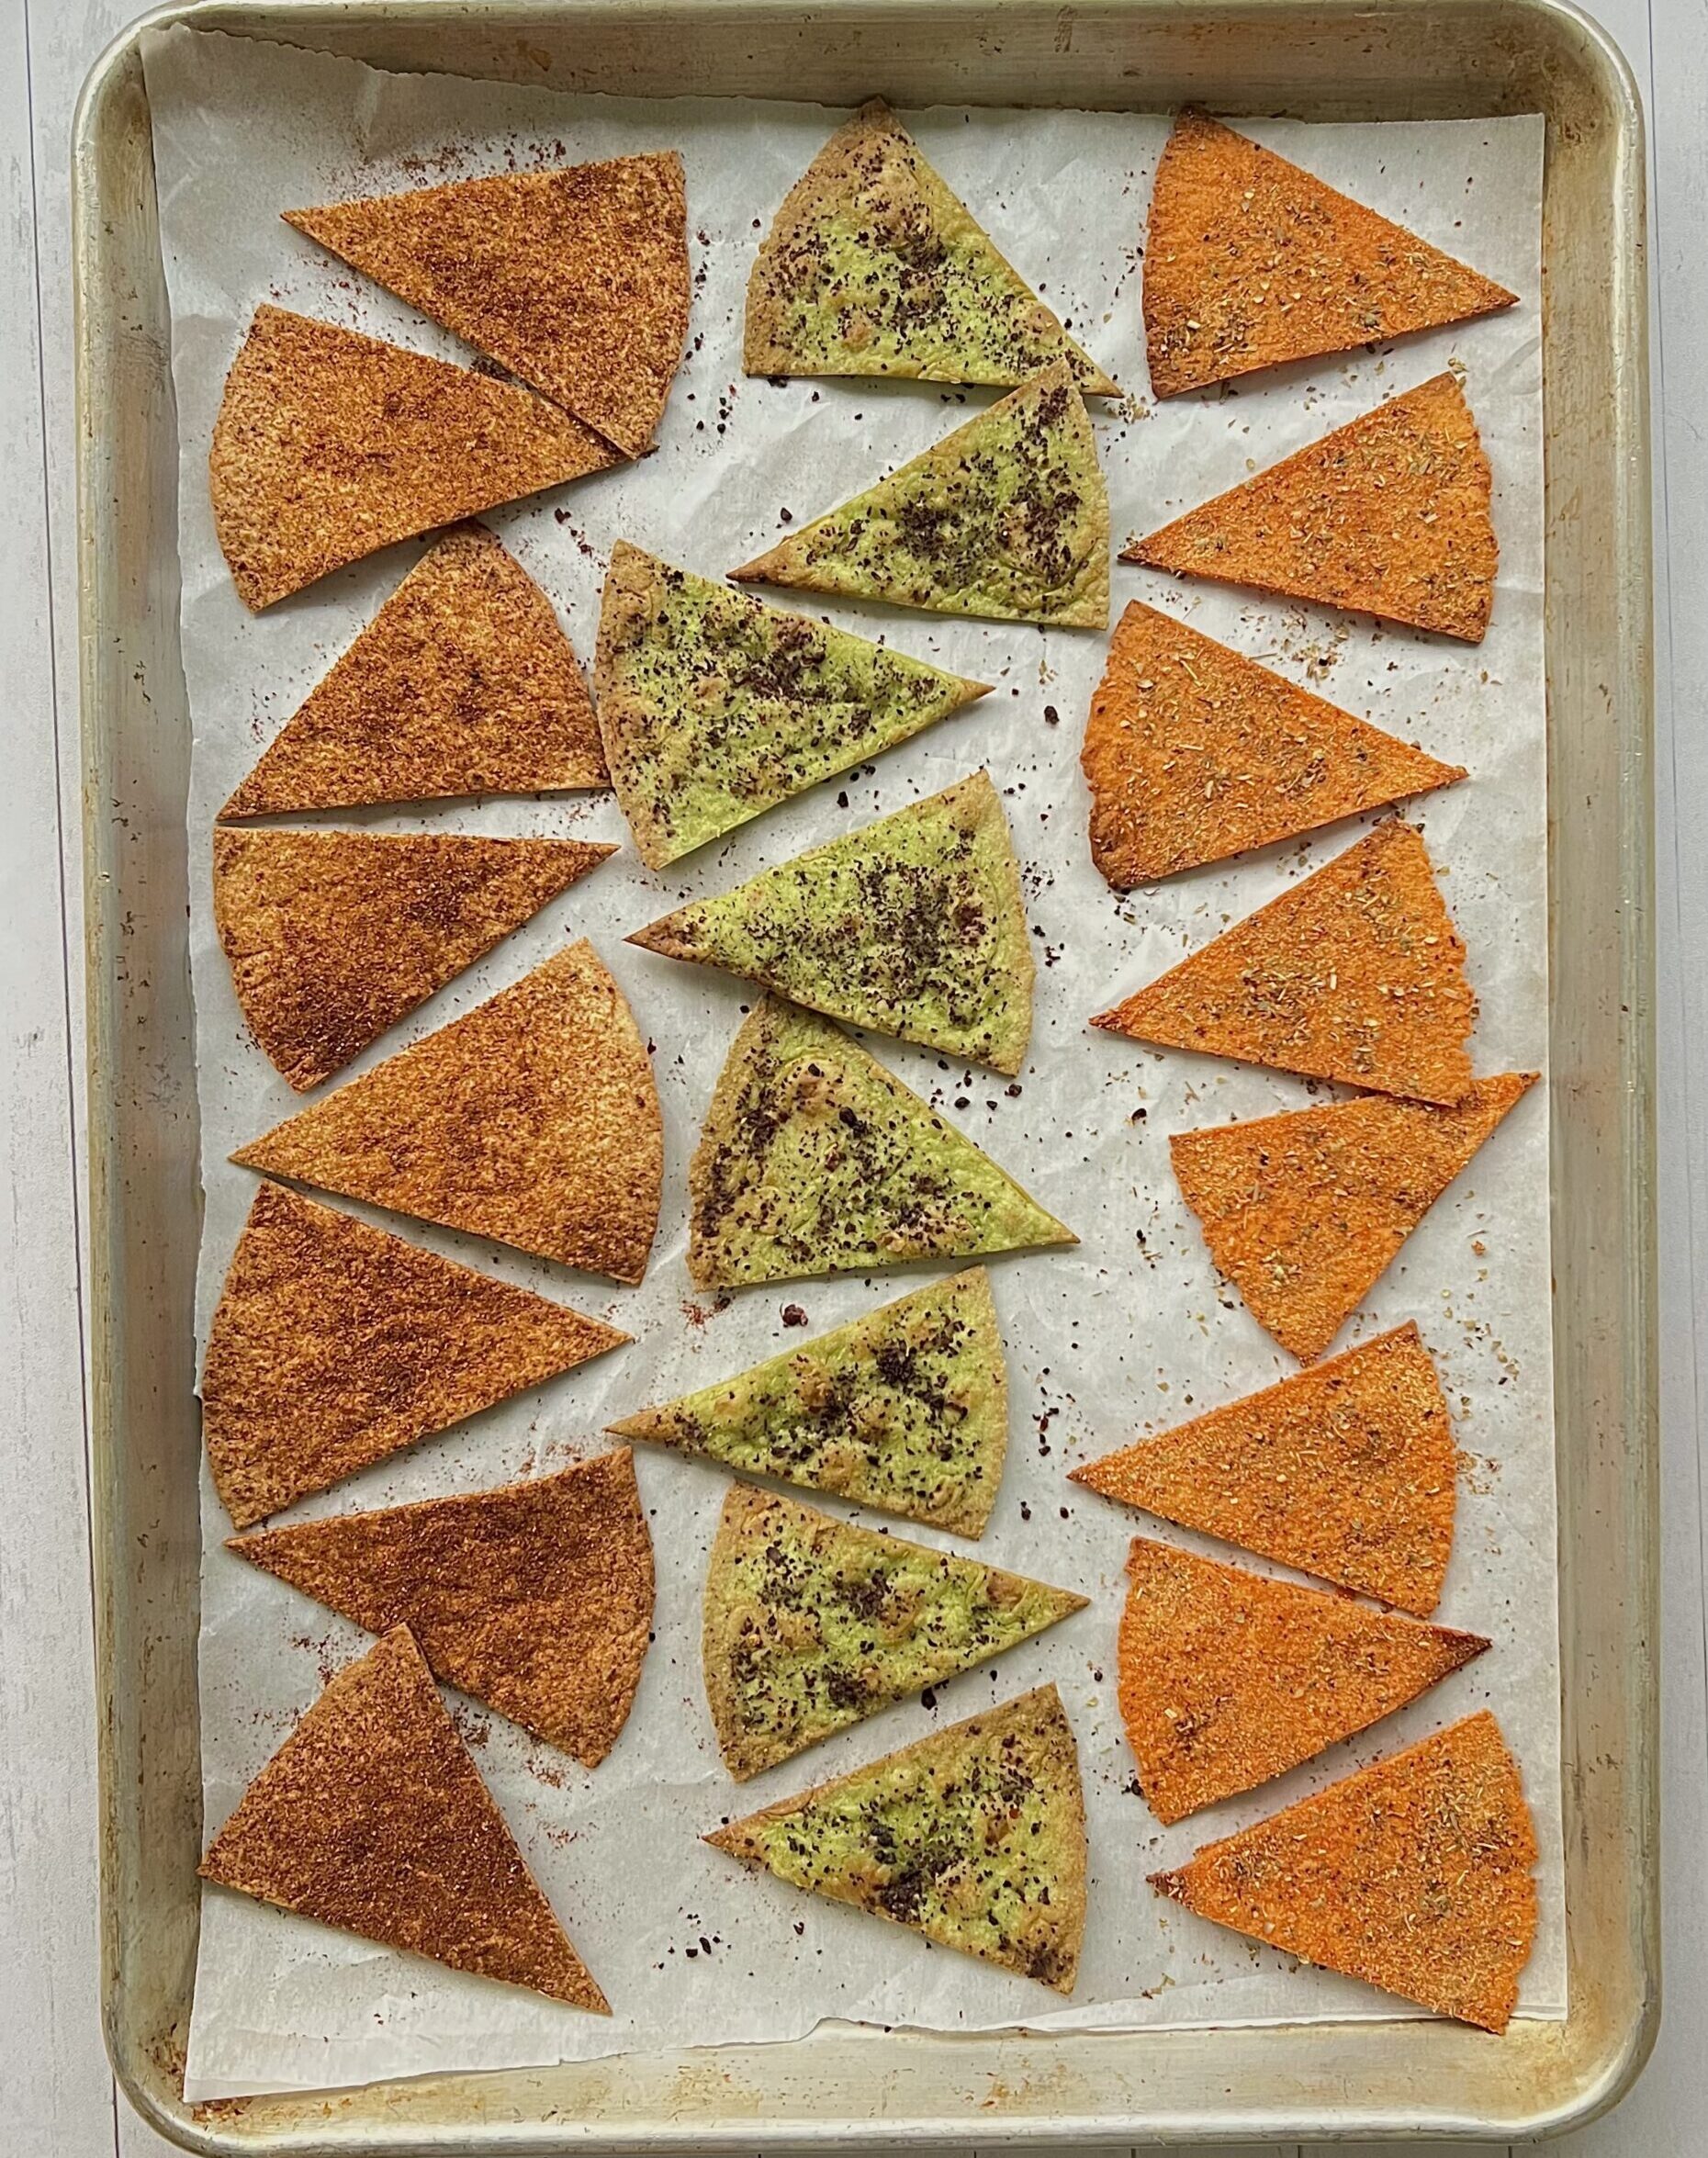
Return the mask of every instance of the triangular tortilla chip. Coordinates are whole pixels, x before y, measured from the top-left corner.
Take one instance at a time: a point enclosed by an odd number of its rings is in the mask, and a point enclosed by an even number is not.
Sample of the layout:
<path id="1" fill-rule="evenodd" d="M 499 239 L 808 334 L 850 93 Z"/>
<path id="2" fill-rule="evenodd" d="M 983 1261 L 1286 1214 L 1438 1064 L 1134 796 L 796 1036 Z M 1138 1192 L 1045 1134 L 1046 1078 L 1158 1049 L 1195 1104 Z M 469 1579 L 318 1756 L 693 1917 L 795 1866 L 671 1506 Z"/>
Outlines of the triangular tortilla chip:
<path id="1" fill-rule="evenodd" d="M 528 389 L 330 324 L 262 305 L 228 376 L 213 434 L 209 470 L 215 530 L 242 599 L 256 612 L 383 546 L 614 465 L 620 455 L 595 432 Z"/>
<path id="2" fill-rule="evenodd" d="M 620 1448 L 537 1480 L 385 1510 L 339 1516 L 230 1539 L 227 1547 L 375 1634 L 407 1624 L 436 1677 L 480 1701 L 593 1768 L 610 1752 L 630 1712 L 647 1647 L 654 1599 L 653 1551 L 628 1448 Z"/>
<path id="3" fill-rule="evenodd" d="M 1128 1562 L 1129 1587 L 1118 1636 L 1119 1704 L 1145 1800 L 1163 1825 L 1271 1780 L 1402 1707 L 1491 1646 L 1486 1638 L 1372 1611 L 1343 1596 L 1271 1579 L 1142 1538 L 1135 1538 Z"/>
<path id="4" fill-rule="evenodd" d="M 1463 779 L 1464 768 L 1442 763 L 1171 617 L 1134 601 L 1126 606 L 1112 639 L 1105 672 L 1092 701 L 1081 760 L 1091 795 L 1090 842 L 1096 865 L 1110 885 L 1121 891 L 1261 847 Z"/>
<path id="5" fill-rule="evenodd" d="M 634 1284 L 642 1278 L 657 1222 L 662 1178 L 661 1117 L 647 1052 L 620 989 L 587 942 L 582 940 L 470 1012 L 398 1053 L 233 1154 L 237 1163 L 310 1184 Z"/>
<path id="6" fill-rule="evenodd" d="M 1154 1887 L 1197 1914 L 1325 1968 L 1340 1971 L 1444 2015 L 1498 2032 L 1504 2030 L 1516 2002 L 1518 1978 L 1529 1956 L 1536 1923 L 1535 1839 L 1517 1767 L 1491 1714 L 1484 1711 L 1242 1831 L 1200 1849 L 1185 1867 L 1150 1877 Z"/>
<path id="7" fill-rule="evenodd" d="M 634 933 L 628 940 L 672 958 L 721 967 L 833 1017 L 1012 1074 L 1021 1067 L 1030 1030 L 1034 972 L 1017 863 L 999 798 L 985 771 L 764 872 L 728 892 L 691 905 Z"/>
<path id="8" fill-rule="evenodd" d="M 1444 373 L 1378 407 L 1125 549 L 1122 559 L 1372 614 L 1416 628 L 1479 643 L 1488 628 L 1499 551 L 1490 518 L 1491 470 L 1457 377 Z"/>
<path id="9" fill-rule="evenodd" d="M 848 1037 L 817 1016 L 767 997 L 740 1028 L 718 1083 L 691 1167 L 690 1272 L 702 1286 L 730 1286 L 1077 1242 L 1075 1234 L 1046 1212 L 980 1149 L 935 1113 Z"/>
<path id="10" fill-rule="evenodd" d="M 223 820 L 286 812 L 474 795 L 599 788 L 609 783 L 592 702 L 550 601 L 491 534 L 479 525 L 466 525 L 444 536 L 428 552 L 293 715 L 219 813 Z"/>
<path id="11" fill-rule="evenodd" d="M 1447 1404 L 1415 1323 L 1409 1321 L 1306 1372 L 1071 1471 L 1073 1480 L 1110 1497 L 1427 1618 L 1439 1602 L 1452 1546 L 1458 1464 Z"/>
<path id="12" fill-rule="evenodd" d="M 1535 1078 L 1534 1073 L 1507 1073 L 1478 1082 L 1454 1108 L 1373 1096 L 1172 1136 L 1171 1155 L 1184 1197 L 1198 1217 L 1215 1265 L 1236 1287 L 1261 1325 L 1303 1363 L 1320 1354 L 1437 1197 L 1447 1188 Z"/>
<path id="13" fill-rule="evenodd" d="M 1341 352 L 1484 315 L 1513 304 L 1516 296 L 1281 157 L 1197 111 L 1178 115 L 1155 174 L 1144 254 L 1143 305 L 1152 388 L 1160 399 L 1296 360 Z"/>
<path id="14" fill-rule="evenodd" d="M 874 99 L 839 129 L 785 197 L 756 257 L 747 289 L 744 366 L 748 375 L 791 377 L 891 376 L 950 383 L 1018 385 L 1058 359 L 1065 359 L 1083 393 L 1113 396 L 1118 388 L 1065 332 L 1058 319 L 1012 267 L 882 101 Z"/>
<path id="15" fill-rule="evenodd" d="M 595 680 L 600 725 L 613 785 L 644 860 L 654 869 L 664 866 L 834 773 L 871 759 L 989 691 L 987 685 L 963 680 L 841 629 L 786 613 L 659 560 L 620 540 L 612 549 L 601 605 Z"/>
<path id="16" fill-rule="evenodd" d="M 743 1781 L 899 1701 L 975 1668 L 1085 1606 L 1086 1598 L 970 1559 L 847 1523 L 789 1498 L 736 1482 L 728 1492 L 708 1568 L 704 1597 L 702 1649 L 706 1694 L 725 1768 Z"/>
<path id="17" fill-rule="evenodd" d="M 528 1987 L 590 2012 L 609 2013 L 602 1992 L 579 1961 L 533 1876 L 454 1725 L 409 1630 L 400 1625 L 334 1678 L 249 1787 L 214 1839 L 199 1869 L 202 1877 L 278 1906 L 460 1970 Z"/>
<path id="18" fill-rule="evenodd" d="M 1221 1055 L 1446 1106 L 1463 1100 L 1474 1082 L 1466 1042 L 1475 1019 L 1475 1001 L 1464 972 L 1465 951 L 1432 874 L 1423 841 L 1411 826 L 1391 820 L 1110 1011 L 1094 1017 L 1092 1025 L 1145 1041 Z"/>
<path id="19" fill-rule="evenodd" d="M 977 1537 L 985 1526 L 1000 1484 L 1006 1444 L 1007 1393 L 1004 1352 L 986 1272 L 976 1268 L 933 1283 L 736 1376 L 609 1426 L 614 1435 L 667 1444 L 749 1474 L 767 1475 L 955 1533 Z"/>
<path id="20" fill-rule="evenodd" d="M 296 1089 L 310 1088 L 337 1070 L 615 849 L 570 840 L 330 831 L 218 831 L 214 835 L 214 916 L 245 1017 L 262 1048 Z"/>
<path id="21" fill-rule="evenodd" d="M 499 174 L 386 196 L 282 213 L 290 224 L 448 328 L 634 456 L 647 449 L 663 410 L 687 334 L 689 295 L 685 184 L 680 155 L 669 151 L 540 172 Z"/>
<path id="22" fill-rule="evenodd" d="M 1076 626 L 1105 627 L 1109 618 L 1108 505 L 1089 419 L 1065 362 L 1059 362 L 865 491 L 793 534 L 768 553 L 729 574 L 737 579 L 764 581 L 950 613 Z"/>
<path id="23" fill-rule="evenodd" d="M 916 1928 L 929 1940 L 1017 1972 L 1067 1995 L 1075 1984 L 1085 1916 L 1086 1843 L 1083 1792 L 1073 1731 L 1053 1684 L 945 1729 L 847 1774 L 729 1825 L 705 1840 L 790 1884 Z"/>
<path id="24" fill-rule="evenodd" d="M 625 1343 L 630 1337 L 541 1297 L 468 1269 L 275 1184 L 264 1184 L 255 1196 L 212 1320 L 201 1382 L 204 1434 L 215 1485 L 236 1526 L 242 1528 L 434 1433 Z"/>

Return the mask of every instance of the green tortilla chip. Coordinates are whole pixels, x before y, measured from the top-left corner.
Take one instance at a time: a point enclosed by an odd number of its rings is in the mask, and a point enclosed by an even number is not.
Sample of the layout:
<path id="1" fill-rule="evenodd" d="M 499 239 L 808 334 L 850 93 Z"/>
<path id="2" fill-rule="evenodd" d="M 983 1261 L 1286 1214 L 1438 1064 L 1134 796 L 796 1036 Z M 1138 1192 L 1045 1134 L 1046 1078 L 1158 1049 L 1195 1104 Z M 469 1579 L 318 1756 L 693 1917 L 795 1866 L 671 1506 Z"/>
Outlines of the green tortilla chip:
<path id="1" fill-rule="evenodd" d="M 1017 385 L 1062 358 L 1086 394 L 1118 395 L 1118 388 L 1075 343 L 919 152 L 910 134 L 881 100 L 873 100 L 837 131 L 783 202 L 756 258 L 747 287 L 744 349 L 745 372 L 763 376 L 893 376 L 953 383 Z"/>
<path id="2" fill-rule="evenodd" d="M 731 1286 L 1078 1242 L 1073 1231 L 1051 1216 L 971 1141 L 951 1127 L 837 1028 L 810 1013 L 768 997 L 743 1024 L 719 1080 L 691 1167 L 690 1272 L 702 1286 Z"/>
<path id="3" fill-rule="evenodd" d="M 793 1500 L 737 1482 L 729 1491 L 709 1563 L 704 1599 L 702 1650 L 707 1695 L 725 1765 L 738 1781 L 759 1772 L 899 1701 L 981 1664 L 1084 1607 L 1086 1599 L 980 1563 L 847 1523 Z"/>
<path id="4" fill-rule="evenodd" d="M 601 603 L 595 683 L 599 721 L 613 786 L 645 861 L 659 869 L 828 776 L 867 760 L 987 691 L 987 685 L 967 680 L 848 633 L 778 609 L 661 561 L 620 540 L 612 550 Z"/>
<path id="5" fill-rule="evenodd" d="M 1003 1349 L 986 1270 L 975 1268 L 921 1288 L 755 1367 L 609 1427 L 615 1435 L 671 1445 L 750 1474 L 768 1475 L 955 1533 L 977 1536 L 986 1524 L 1001 1478 L 1006 1443 L 1007 1393 Z"/>
<path id="6" fill-rule="evenodd" d="M 1108 503 L 1088 416 L 1066 363 L 1060 361 L 866 491 L 803 528 L 731 576 L 950 613 L 1077 626 L 1107 627 L 1109 607 Z"/>
<path id="7" fill-rule="evenodd" d="M 1085 1914 L 1086 1843 L 1083 1793 L 1073 1735 L 1054 1686 L 1041 1688 L 713 1833 L 705 1840 L 795 1886 L 914 1928 L 933 1941 L 1020 1973 L 1067 1995 L 1075 1985 Z"/>
<path id="8" fill-rule="evenodd" d="M 1033 977 L 1019 874 L 999 797 L 983 770 L 952 788 L 759 874 L 729 892 L 687 906 L 635 933 L 628 940 L 669 957 L 716 966 L 759 983 L 813 1010 L 1013 1074 L 1021 1065 L 1030 1030 Z"/>

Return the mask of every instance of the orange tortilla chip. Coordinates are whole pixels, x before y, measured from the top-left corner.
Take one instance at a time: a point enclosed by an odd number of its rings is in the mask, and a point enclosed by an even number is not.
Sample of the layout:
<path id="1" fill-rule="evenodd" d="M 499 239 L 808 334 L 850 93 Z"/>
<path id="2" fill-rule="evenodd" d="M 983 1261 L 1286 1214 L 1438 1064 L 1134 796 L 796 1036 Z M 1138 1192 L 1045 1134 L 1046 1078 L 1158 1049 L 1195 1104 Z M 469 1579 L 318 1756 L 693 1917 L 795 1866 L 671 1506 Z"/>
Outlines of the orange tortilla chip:
<path id="1" fill-rule="evenodd" d="M 232 1155 L 237 1163 L 304 1182 L 634 1284 L 642 1279 L 659 1216 L 663 1128 L 648 1056 L 623 994 L 589 943 L 582 940 L 470 1012 L 387 1060 Z"/>
<path id="2" fill-rule="evenodd" d="M 1499 550 L 1490 519 L 1491 471 L 1458 379 L 1444 372 L 1382 405 L 1125 549 L 1122 559 L 1367 613 L 1477 644 L 1487 633 Z"/>
<path id="3" fill-rule="evenodd" d="M 1410 1321 L 1289 1379 L 1070 1471 L 1073 1480 L 1109 1497 L 1427 1618 L 1439 1602 L 1452 1545 L 1458 1464 L 1447 1404 L 1415 1323 Z"/>
<path id="4" fill-rule="evenodd" d="M 242 599 L 255 612 L 386 545 L 618 463 L 618 454 L 596 433 L 530 390 L 332 325 L 263 305 L 228 376 L 209 455 L 211 495 L 216 533 Z"/>
<path id="5" fill-rule="evenodd" d="M 1185 1201 L 1197 1215 L 1215 1265 L 1237 1288 L 1258 1321 L 1300 1362 L 1311 1361 L 1328 1347 L 1344 1320 L 1389 1264 L 1406 1238 L 1537 1076 L 1512 1073 L 1481 1081 L 1453 1108 L 1373 1096 L 1175 1135 L 1170 1141 L 1173 1164 Z"/>
<path id="6" fill-rule="evenodd" d="M 548 1477 L 492 1489 L 281 1528 L 228 1541 L 228 1547 L 373 1633 L 408 1625 L 436 1678 L 481 1701 L 592 1769 L 610 1752 L 630 1712 L 647 1647 L 654 1599 L 653 1551 L 628 1448 L 619 1448 Z"/>
<path id="7" fill-rule="evenodd" d="M 1161 399 L 1292 361 L 1336 353 L 1483 315 L 1513 305 L 1517 296 L 1287 161 L 1197 111 L 1178 115 L 1155 174 L 1144 253 L 1143 306 L 1152 389 Z"/>
<path id="8" fill-rule="evenodd" d="M 1404 822 L 1390 821 L 1110 1011 L 1094 1017 L 1092 1025 L 1144 1041 L 1224 1056 L 1449 1106 L 1464 1098 L 1474 1082 L 1466 1044 L 1475 1017 L 1475 1001 L 1464 973 L 1464 947 L 1441 898 L 1421 836 Z"/>
<path id="9" fill-rule="evenodd" d="M 305 1090 L 329 1076 L 615 849 L 570 840 L 326 831 L 218 831 L 214 835 L 214 915 L 245 1018 L 264 1051 L 296 1089 Z"/>
<path id="10" fill-rule="evenodd" d="M 671 151 L 535 173 L 507 173 L 284 214 L 289 223 L 462 337 L 633 456 L 648 447 L 663 410 L 687 334 L 689 295 L 685 185 L 681 158 Z"/>
<path id="11" fill-rule="evenodd" d="M 1252 1790 L 1399 1709 L 1491 1646 L 1486 1638 L 1370 1611 L 1342 1595 L 1270 1579 L 1142 1538 L 1135 1538 L 1128 1563 L 1129 1587 L 1118 1636 L 1118 1702 L 1146 1802 L 1164 1826 L 1222 1799 Z"/>
<path id="12" fill-rule="evenodd" d="M 1313 694 L 1170 616 L 1134 601 L 1127 605 L 1111 641 L 1106 670 L 1092 701 L 1081 760 L 1091 795 L 1090 840 L 1095 864 L 1112 887 L 1125 891 L 1462 780 L 1466 775 Z"/>
<path id="13" fill-rule="evenodd" d="M 201 1383 L 204 1435 L 215 1485 L 236 1526 L 242 1528 L 416 1442 L 625 1343 L 630 1337 L 539 1296 L 468 1269 L 275 1184 L 264 1184 L 255 1196 L 212 1320 Z"/>
<path id="14" fill-rule="evenodd" d="M 579 1959 L 533 1876 L 447 1712 L 410 1631 L 400 1625 L 333 1679 L 244 1793 L 201 1861 L 202 1877 L 287 1910 L 458 1969 L 529 1988 L 591 2012 L 610 2013 L 602 1993 Z"/>
<path id="15" fill-rule="evenodd" d="M 1194 1912 L 1313 1963 L 1354 1976 L 1444 2015 L 1500 2033 L 1511 2018 L 1536 1927 L 1535 1839 L 1518 1770 L 1493 1716 L 1486 1710 L 1241 1832 L 1200 1849 L 1184 1869 L 1151 1875 L 1152 1885 Z"/>
<path id="16" fill-rule="evenodd" d="M 471 523 L 446 534 L 426 554 L 292 717 L 219 813 L 225 820 L 284 812 L 472 795 L 601 788 L 609 783 L 593 702 L 549 600 L 488 530 Z"/>

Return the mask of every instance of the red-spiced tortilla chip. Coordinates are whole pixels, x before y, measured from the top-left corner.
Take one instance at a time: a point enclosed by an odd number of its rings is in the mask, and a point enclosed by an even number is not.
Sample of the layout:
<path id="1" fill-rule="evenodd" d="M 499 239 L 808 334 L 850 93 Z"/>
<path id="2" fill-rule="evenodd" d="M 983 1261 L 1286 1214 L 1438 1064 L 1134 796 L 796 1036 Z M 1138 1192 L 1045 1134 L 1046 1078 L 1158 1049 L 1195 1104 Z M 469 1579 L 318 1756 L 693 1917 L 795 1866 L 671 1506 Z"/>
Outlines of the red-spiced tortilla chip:
<path id="1" fill-rule="evenodd" d="M 1465 1097 L 1473 1083 L 1466 1042 L 1475 1018 L 1475 1001 L 1464 973 L 1464 949 L 1434 882 L 1422 839 L 1404 822 L 1390 821 L 1091 1024 L 1144 1041 L 1203 1051 L 1450 1107 Z"/>

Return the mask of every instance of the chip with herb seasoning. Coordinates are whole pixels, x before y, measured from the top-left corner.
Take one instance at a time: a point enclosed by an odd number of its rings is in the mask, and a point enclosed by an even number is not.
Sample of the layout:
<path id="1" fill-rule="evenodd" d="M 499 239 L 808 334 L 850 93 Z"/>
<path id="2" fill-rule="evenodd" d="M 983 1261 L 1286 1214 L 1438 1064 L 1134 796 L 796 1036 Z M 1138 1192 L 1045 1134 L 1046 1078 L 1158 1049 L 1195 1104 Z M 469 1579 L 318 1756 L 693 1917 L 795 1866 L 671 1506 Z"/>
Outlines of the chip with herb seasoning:
<path id="1" fill-rule="evenodd" d="M 960 678 L 843 630 L 780 610 L 657 559 L 620 540 L 612 549 L 601 602 L 595 679 L 598 715 L 612 783 L 644 860 L 659 869 L 820 781 L 878 755 L 987 691 L 989 686 Z"/>
<path id="2" fill-rule="evenodd" d="M 1012 1074 L 1020 1068 L 1030 1030 L 1033 972 L 1017 863 L 999 798 L 985 771 L 764 872 L 729 892 L 691 905 L 631 935 L 630 941 L 669 957 L 724 968 L 830 1017 Z"/>
<path id="3" fill-rule="evenodd" d="M 839 129 L 785 197 L 757 255 L 747 284 L 743 358 L 748 375 L 781 377 L 891 376 L 961 384 L 1018 385 L 1062 358 L 1084 394 L 1118 395 L 1118 388 L 1074 342 L 919 151 L 911 135 L 882 100 L 872 100 Z"/>
<path id="4" fill-rule="evenodd" d="M 838 1028 L 813 1014 L 768 996 L 743 1023 L 720 1076 L 691 1167 L 690 1273 L 702 1286 L 732 1286 L 1077 1242 L 1074 1233 L 1050 1215 L 972 1141 L 945 1121 Z"/>
<path id="5" fill-rule="evenodd" d="M 1075 1984 L 1085 1916 L 1086 1840 L 1084 1799 L 1074 1737 L 1054 1685 L 1038 1689 L 711 1834 L 705 1840 L 789 1884 L 910 1927 L 935 1942 L 1014 1971 L 1068 1995 Z"/>
<path id="6" fill-rule="evenodd" d="M 1003 1348 L 986 1271 L 975 1268 L 927 1286 L 750 1369 L 609 1427 L 613 1435 L 669 1445 L 749 1474 L 767 1475 L 955 1533 L 977 1537 L 986 1524 L 1001 1479 L 1006 1444 L 1007 1388 Z"/>
<path id="7" fill-rule="evenodd" d="M 955 614 L 1086 627 L 1107 626 L 1109 602 L 1109 508 L 1090 421 L 1066 362 L 1061 360 L 886 478 L 730 574 L 737 579 L 764 581 Z"/>

